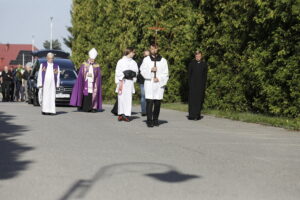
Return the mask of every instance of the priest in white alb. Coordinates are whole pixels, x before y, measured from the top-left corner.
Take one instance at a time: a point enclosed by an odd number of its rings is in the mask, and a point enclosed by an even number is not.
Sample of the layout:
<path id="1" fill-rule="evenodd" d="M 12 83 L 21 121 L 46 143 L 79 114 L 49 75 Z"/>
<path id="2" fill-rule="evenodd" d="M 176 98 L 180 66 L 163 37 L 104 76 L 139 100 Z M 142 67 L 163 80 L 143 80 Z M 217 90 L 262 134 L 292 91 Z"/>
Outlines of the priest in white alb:
<path id="1" fill-rule="evenodd" d="M 45 115 L 52 115 L 56 114 L 56 108 L 55 104 L 56 94 L 56 88 L 58 88 L 60 84 L 60 71 L 59 66 L 55 63 L 54 62 L 54 54 L 52 53 L 48 53 L 47 56 L 47 62 L 41 63 L 39 70 L 37 82 L 37 86 L 39 89 L 39 99 L 42 110 L 42 114 Z"/>
<path id="2" fill-rule="evenodd" d="M 135 53 L 134 49 L 130 47 L 129 47 L 125 50 L 123 58 L 119 60 L 116 67 L 115 78 L 115 82 L 117 85 L 116 91 L 118 94 L 118 120 L 120 121 L 124 121 L 128 122 L 130 121 L 129 117 L 131 116 L 132 102 L 132 94 L 135 93 L 134 82 L 136 82 L 136 78 L 138 71 L 138 67 L 137 63 L 133 60 Z"/>
<path id="3" fill-rule="evenodd" d="M 153 44 L 150 48 L 150 56 L 144 58 L 143 62 L 140 68 L 141 74 L 145 78 L 144 86 L 146 101 L 147 123 L 147 127 L 159 126 L 159 122 L 158 120 L 160 112 L 161 100 L 163 99 L 164 91 L 168 81 L 169 77 L 168 65 L 166 59 L 159 55 L 157 45 Z"/>

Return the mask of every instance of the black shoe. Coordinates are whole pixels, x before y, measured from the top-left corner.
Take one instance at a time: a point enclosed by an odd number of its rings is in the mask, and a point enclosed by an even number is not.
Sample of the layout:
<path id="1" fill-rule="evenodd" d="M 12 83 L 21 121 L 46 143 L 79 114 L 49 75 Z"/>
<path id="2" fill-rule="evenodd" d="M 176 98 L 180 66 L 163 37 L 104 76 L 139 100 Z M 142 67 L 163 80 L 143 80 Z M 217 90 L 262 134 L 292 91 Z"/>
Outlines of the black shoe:
<path id="1" fill-rule="evenodd" d="M 188 120 L 195 120 L 197 118 L 193 117 L 190 117 L 189 115 Z"/>
<path id="2" fill-rule="evenodd" d="M 140 115 L 143 116 L 143 117 L 147 115 L 143 113 Z"/>
<path id="3" fill-rule="evenodd" d="M 153 125 L 158 127 L 159 125 L 159 124 L 158 120 L 154 120 L 153 123 Z"/>
<path id="4" fill-rule="evenodd" d="M 151 128 L 154 126 L 152 121 L 147 121 L 147 125 L 150 129 Z"/>
<path id="5" fill-rule="evenodd" d="M 202 119 L 204 117 L 200 115 L 202 114 L 198 115 L 197 115 L 194 120 L 197 121 Z"/>
<path id="6" fill-rule="evenodd" d="M 43 112 L 42 111 L 42 115 L 47 115 L 47 113 Z"/>
<path id="7" fill-rule="evenodd" d="M 90 112 L 95 113 L 98 111 L 96 109 L 91 109 L 93 110 Z"/>

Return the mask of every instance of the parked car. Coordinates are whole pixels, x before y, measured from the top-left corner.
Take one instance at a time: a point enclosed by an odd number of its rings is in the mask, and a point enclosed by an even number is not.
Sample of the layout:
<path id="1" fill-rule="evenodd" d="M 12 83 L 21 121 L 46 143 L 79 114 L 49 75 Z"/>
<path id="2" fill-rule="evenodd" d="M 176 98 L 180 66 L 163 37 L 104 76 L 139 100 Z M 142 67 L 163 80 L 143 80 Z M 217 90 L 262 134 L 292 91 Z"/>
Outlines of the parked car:
<path id="1" fill-rule="evenodd" d="M 39 106 L 38 96 L 37 79 L 40 66 L 40 64 L 47 61 L 45 57 L 49 51 L 55 54 L 55 56 L 54 63 L 58 64 L 60 68 L 61 73 L 60 74 L 60 87 L 56 89 L 56 104 L 61 105 L 68 105 L 71 97 L 72 89 L 76 81 L 77 77 L 76 69 L 72 61 L 65 56 L 65 58 L 64 55 L 68 55 L 67 53 L 63 55 L 62 51 L 44 50 L 43 51 L 39 51 L 35 53 L 32 54 L 35 56 L 39 57 L 38 58 L 34 64 L 33 69 L 31 72 L 29 84 L 28 95 L 29 100 L 28 103 L 32 104 L 35 106 Z M 59 56 L 60 55 L 64 58 L 58 57 L 57 51 L 58 52 L 60 52 Z"/>

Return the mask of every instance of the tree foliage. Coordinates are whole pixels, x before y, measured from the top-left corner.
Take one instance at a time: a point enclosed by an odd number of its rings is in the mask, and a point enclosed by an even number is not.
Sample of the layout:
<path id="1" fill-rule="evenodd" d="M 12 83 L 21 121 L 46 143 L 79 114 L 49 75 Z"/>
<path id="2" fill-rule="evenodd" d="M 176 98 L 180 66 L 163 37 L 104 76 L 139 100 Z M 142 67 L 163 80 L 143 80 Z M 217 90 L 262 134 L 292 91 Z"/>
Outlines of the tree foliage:
<path id="1" fill-rule="evenodd" d="M 58 39 L 54 39 L 56 40 L 52 40 L 52 49 L 57 50 L 61 50 L 61 44 Z M 50 41 L 46 40 L 43 44 L 43 47 L 46 49 L 50 49 Z"/>
<path id="2" fill-rule="evenodd" d="M 193 57 L 194 50 L 199 49 L 203 52 L 209 67 L 206 107 L 224 110 L 243 111 L 249 111 L 281 116 L 299 117 L 300 109 L 300 29 L 299 0 L 234 0 L 230 1 L 220 0 L 120 0 L 113 1 L 109 0 L 73 0 L 72 14 L 72 26 L 68 29 L 71 35 L 66 41 L 72 48 L 72 58 L 77 65 L 87 58 L 87 51 L 95 46 L 99 53 L 97 60 L 102 67 L 104 99 L 111 99 L 115 97 L 114 71 L 117 60 L 121 58 L 123 49 L 128 46 L 135 46 L 139 56 L 153 39 L 154 32 L 147 29 L 157 23 L 166 30 L 159 32 L 158 41 L 162 54 L 168 61 L 170 72 L 170 78 L 166 92 L 165 101 L 172 102 L 187 101 L 187 64 Z"/>

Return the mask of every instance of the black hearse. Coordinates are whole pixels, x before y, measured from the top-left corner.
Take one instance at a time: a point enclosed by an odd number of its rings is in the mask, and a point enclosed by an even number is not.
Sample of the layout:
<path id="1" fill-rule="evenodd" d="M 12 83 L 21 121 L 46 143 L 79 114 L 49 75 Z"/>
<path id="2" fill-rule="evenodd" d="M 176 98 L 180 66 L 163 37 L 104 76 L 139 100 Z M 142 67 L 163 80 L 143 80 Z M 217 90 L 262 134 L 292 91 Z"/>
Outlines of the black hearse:
<path id="1" fill-rule="evenodd" d="M 65 52 L 57 50 L 43 50 L 37 51 L 32 53 L 36 60 L 33 66 L 30 77 L 29 83 L 28 96 L 29 100 L 28 103 L 35 106 L 39 106 L 38 96 L 37 79 L 39 68 L 41 63 L 47 62 L 46 55 L 50 52 L 54 54 L 55 56 L 54 62 L 58 64 L 61 72 L 60 77 L 60 87 L 56 91 L 56 104 L 63 105 L 68 105 L 70 100 L 72 89 L 77 77 L 76 69 L 73 63 L 69 58 L 69 54 Z"/>

